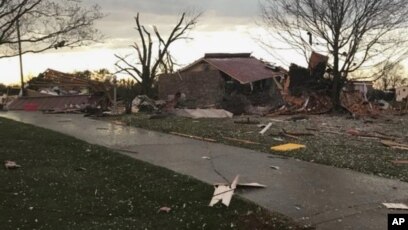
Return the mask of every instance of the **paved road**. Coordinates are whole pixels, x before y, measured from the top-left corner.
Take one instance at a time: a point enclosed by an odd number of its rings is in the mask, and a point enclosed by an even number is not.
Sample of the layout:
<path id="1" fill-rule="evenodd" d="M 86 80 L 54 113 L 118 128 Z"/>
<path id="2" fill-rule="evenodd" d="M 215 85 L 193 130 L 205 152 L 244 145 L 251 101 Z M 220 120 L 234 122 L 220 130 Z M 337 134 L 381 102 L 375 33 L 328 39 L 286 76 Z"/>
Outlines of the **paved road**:
<path id="1" fill-rule="evenodd" d="M 220 173 L 231 180 L 239 173 L 241 182 L 251 182 L 255 181 L 267 185 L 266 189 L 242 191 L 240 195 L 266 208 L 286 215 L 305 225 L 315 225 L 319 229 L 387 229 L 387 215 L 390 211 L 381 206 L 381 202 L 404 202 L 408 204 L 408 183 L 387 179 L 343 169 L 290 159 L 268 158 L 267 154 L 236 147 L 198 141 L 180 137 L 85 118 L 81 115 L 46 115 L 39 113 L 8 112 L 0 114 L 1 116 L 53 130 L 79 138 L 93 144 L 101 145 L 114 149 L 127 149 L 138 153 L 124 153 L 132 157 L 170 169 L 180 173 L 190 175 L 206 183 L 223 182 L 222 178 L 212 169 L 211 162 L 201 157 L 210 156 L 213 160 L 214 165 Z M 270 169 L 271 165 L 278 166 L 279 170 Z M 391 211 L 396 214 L 401 211 Z"/>

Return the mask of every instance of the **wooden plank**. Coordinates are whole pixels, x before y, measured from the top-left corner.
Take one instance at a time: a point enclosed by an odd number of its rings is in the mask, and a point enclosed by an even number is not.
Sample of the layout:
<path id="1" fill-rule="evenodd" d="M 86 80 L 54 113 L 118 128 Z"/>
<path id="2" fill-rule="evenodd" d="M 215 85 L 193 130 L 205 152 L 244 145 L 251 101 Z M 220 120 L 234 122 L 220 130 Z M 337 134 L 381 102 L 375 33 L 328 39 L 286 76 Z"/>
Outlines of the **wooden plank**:
<path id="1" fill-rule="evenodd" d="M 395 160 L 391 161 L 392 163 L 397 164 L 408 164 L 408 160 Z"/>
<path id="2" fill-rule="evenodd" d="M 223 137 L 223 139 L 234 141 L 239 142 L 246 144 L 252 144 L 259 145 L 260 143 L 247 140 L 238 139 L 229 137 Z"/>
<path id="3" fill-rule="evenodd" d="M 268 124 L 264 129 L 259 132 L 261 135 L 264 135 L 269 128 L 270 130 L 270 128 L 272 125 L 271 121 L 269 124 L 268 122 Z"/>

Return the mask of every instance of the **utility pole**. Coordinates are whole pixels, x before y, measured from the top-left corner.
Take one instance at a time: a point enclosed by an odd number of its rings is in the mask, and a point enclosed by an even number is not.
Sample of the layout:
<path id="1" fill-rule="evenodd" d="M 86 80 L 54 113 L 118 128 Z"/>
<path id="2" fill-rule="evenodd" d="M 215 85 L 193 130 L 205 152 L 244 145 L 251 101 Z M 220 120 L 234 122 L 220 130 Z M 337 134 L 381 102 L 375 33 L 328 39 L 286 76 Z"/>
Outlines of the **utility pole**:
<path id="1" fill-rule="evenodd" d="M 18 41 L 19 53 L 20 69 L 21 87 L 21 96 L 24 96 L 24 84 L 23 69 L 22 54 L 22 50 L 21 39 L 20 30 L 19 19 L 16 20 L 17 33 Z"/>
<path id="2" fill-rule="evenodd" d="M 115 76 L 113 76 L 114 92 L 114 98 L 113 111 L 116 116 L 117 113 L 117 77 Z"/>

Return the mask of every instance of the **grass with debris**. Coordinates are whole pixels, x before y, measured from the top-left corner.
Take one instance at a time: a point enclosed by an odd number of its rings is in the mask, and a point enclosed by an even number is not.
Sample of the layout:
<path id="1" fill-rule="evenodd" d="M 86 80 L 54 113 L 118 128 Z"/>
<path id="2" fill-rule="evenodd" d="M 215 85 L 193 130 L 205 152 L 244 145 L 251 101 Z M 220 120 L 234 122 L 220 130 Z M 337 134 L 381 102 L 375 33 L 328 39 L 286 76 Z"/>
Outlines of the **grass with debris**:
<path id="1" fill-rule="evenodd" d="M 197 136 L 216 140 L 217 142 L 295 158 L 301 160 L 355 170 L 361 172 L 408 182 L 408 164 L 393 164 L 392 160 L 408 160 L 408 150 L 393 149 L 382 145 L 378 138 L 367 138 L 348 135 L 347 130 L 352 129 L 373 133 L 378 132 L 402 139 L 407 143 L 408 117 L 393 116 L 376 119 L 349 119 L 344 116 L 337 116 L 323 115 L 307 116 L 307 120 L 290 121 L 291 116 L 280 116 L 271 118 L 265 117 L 244 116 L 231 119 L 194 119 L 171 116 L 160 119 L 150 119 L 148 114 L 139 113 L 115 118 L 107 118 L 118 120 L 127 125 L 169 133 L 174 132 Z M 295 151 L 283 152 L 272 151 L 270 147 L 286 143 L 295 143 L 307 145 L 305 149 Z M 272 127 L 263 135 L 258 134 L 262 129 L 255 124 L 236 124 L 235 121 L 245 121 L 249 118 L 251 123 L 255 121 L 265 124 L 272 122 Z M 312 133 L 312 136 L 287 137 L 282 135 L 282 129 L 288 132 Z M 251 141 L 246 143 L 234 139 Z"/>
<path id="2" fill-rule="evenodd" d="M 51 131 L 0 118 L 0 161 L 13 160 L 22 167 L 19 169 L 0 169 L 0 223 L 1 229 L 170 229 L 302 229 L 289 219 L 277 213 L 271 213 L 235 195 L 229 208 L 218 205 L 212 208 L 208 206 L 213 190 L 212 186 L 205 184 L 185 175 L 181 175 L 169 170 L 151 165 L 85 142 Z M 170 212 L 159 212 L 160 207 L 170 207 Z"/>

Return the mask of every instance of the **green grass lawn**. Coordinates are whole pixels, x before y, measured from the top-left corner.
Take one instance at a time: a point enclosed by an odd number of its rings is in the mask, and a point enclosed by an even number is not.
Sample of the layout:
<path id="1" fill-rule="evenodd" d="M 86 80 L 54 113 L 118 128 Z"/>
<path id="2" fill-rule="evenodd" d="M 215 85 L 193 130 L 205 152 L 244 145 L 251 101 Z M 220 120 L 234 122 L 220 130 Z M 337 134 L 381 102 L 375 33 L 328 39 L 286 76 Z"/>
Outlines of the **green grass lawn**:
<path id="1" fill-rule="evenodd" d="M 391 149 L 382 145 L 379 140 L 371 139 L 366 139 L 348 135 L 346 131 L 351 128 L 365 130 L 370 132 L 379 131 L 383 133 L 404 137 L 407 144 L 408 117 L 394 117 L 379 119 L 369 122 L 362 119 L 358 120 L 347 119 L 343 116 L 330 116 L 326 115 L 316 116 L 310 116 L 309 120 L 296 122 L 288 121 L 280 122 L 272 121 L 273 125 L 264 136 L 259 134 L 260 129 L 257 125 L 237 124 L 233 121 L 245 119 L 241 117 L 230 119 L 192 119 L 172 116 L 160 119 L 150 119 L 148 114 L 139 113 L 131 115 L 125 115 L 120 117 L 108 118 L 122 121 L 128 125 L 164 132 L 176 132 L 214 139 L 221 143 L 252 149 L 264 152 L 282 155 L 306 161 L 350 169 L 366 173 L 408 182 L 408 164 L 393 165 L 392 160 L 403 159 L 408 159 L 408 151 Z M 283 144 L 289 142 L 307 145 L 305 149 L 287 152 L 274 152 L 270 150 L 271 146 Z M 289 131 L 306 132 L 313 133 L 315 136 L 306 136 L 295 139 L 279 136 L 282 129 Z M 247 140 L 261 144 L 247 144 L 229 140 L 223 137 Z M 250 117 L 265 124 L 271 121 L 268 117 Z M 285 120 L 287 117 L 275 117 L 275 120 Z M 276 140 L 277 137 L 282 138 L 283 142 Z M 342 135 L 330 133 L 335 132 L 343 134 Z"/>
<path id="2" fill-rule="evenodd" d="M 111 151 L 105 148 L 89 144 L 65 135 L 4 119 L 0 119 L 0 161 L 13 160 L 23 167 L 13 170 L 0 168 L 0 229 L 302 229 L 289 219 L 277 213 L 271 213 L 235 195 L 229 208 L 218 205 L 212 208 L 208 206 L 213 192 L 213 187 L 187 176 L 178 174 L 172 171 L 145 163 Z M 170 213 L 157 213 L 160 207 L 171 207 Z"/>

